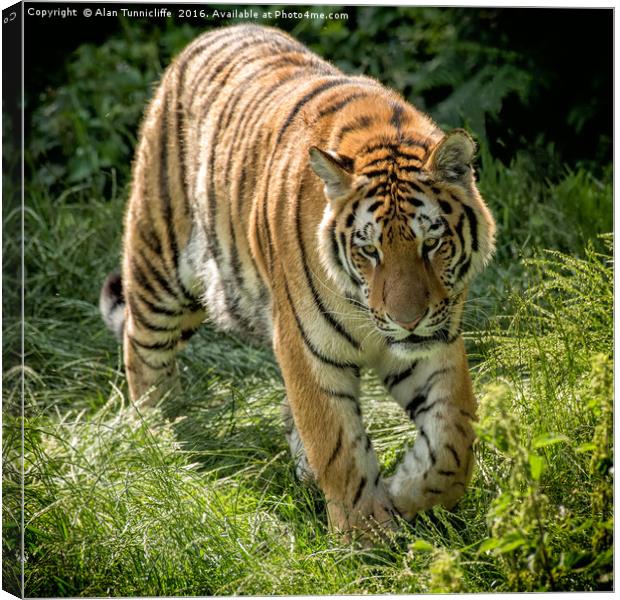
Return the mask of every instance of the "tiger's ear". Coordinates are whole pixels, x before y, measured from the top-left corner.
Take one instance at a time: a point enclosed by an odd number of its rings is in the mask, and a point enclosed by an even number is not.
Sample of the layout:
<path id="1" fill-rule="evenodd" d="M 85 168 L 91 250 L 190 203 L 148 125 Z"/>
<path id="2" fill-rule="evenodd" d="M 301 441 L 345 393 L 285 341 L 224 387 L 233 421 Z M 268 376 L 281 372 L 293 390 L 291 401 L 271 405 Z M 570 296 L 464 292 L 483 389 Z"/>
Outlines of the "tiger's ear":
<path id="1" fill-rule="evenodd" d="M 463 184 L 467 182 L 467 177 L 471 171 L 471 166 L 476 150 L 476 145 L 469 133 L 462 129 L 455 129 L 447 134 L 434 148 L 426 164 L 427 169 L 436 177 L 441 180 Z"/>
<path id="2" fill-rule="evenodd" d="M 349 193 L 352 185 L 353 177 L 352 173 L 353 167 L 353 162 L 350 158 L 338 155 L 333 152 L 326 152 L 313 145 L 309 150 L 310 160 L 310 165 L 314 172 L 322 179 L 325 184 L 325 193 L 329 200 L 336 200 Z"/>

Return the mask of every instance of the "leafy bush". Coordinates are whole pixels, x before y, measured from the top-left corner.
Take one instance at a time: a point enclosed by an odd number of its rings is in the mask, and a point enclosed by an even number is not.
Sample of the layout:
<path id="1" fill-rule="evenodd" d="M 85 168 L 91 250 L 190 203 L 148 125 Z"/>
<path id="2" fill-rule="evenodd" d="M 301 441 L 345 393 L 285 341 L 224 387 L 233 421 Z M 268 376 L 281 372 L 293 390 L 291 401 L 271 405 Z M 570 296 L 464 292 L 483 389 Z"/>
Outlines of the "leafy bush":
<path id="1" fill-rule="evenodd" d="M 312 7 L 318 12 L 345 11 L 350 17 L 345 20 L 308 19 L 299 21 L 285 19 L 260 21 L 287 30 L 348 73 L 365 73 L 400 91 L 413 104 L 428 112 L 445 128 L 466 126 L 477 136 L 483 146 L 501 150 L 499 136 L 504 149 L 508 148 L 508 163 L 524 145 L 528 151 L 548 142 L 543 129 L 527 141 L 515 134 L 510 142 L 506 139 L 517 126 L 515 120 L 527 120 L 533 91 L 541 85 L 532 58 L 511 48 L 497 33 L 497 23 L 508 19 L 507 14 L 457 9 L 386 7 L 331 7 Z M 67 59 L 64 84 L 45 88 L 40 97 L 28 104 L 33 107 L 28 129 L 29 170 L 32 181 L 47 185 L 82 182 L 103 170 L 118 169 L 124 184 L 132 157 L 137 130 L 145 104 L 166 65 L 189 41 L 204 30 L 203 26 L 173 23 L 161 30 L 142 22 L 120 19 L 121 30 L 100 45 L 83 44 Z M 567 130 L 580 129 L 575 135 L 584 133 L 583 124 L 572 117 Z M 520 108 L 513 119 L 506 118 L 505 109 L 516 102 Z M 549 157 L 545 156 L 542 171 L 549 173 Z M 490 123 L 495 123 L 493 137 L 489 139 L 487 130 Z M 476 28 L 484 27 L 484 35 L 478 35 Z M 218 25 L 233 24 L 238 21 L 228 20 Z M 599 136 L 610 135 L 609 131 L 598 131 Z"/>
<path id="2" fill-rule="evenodd" d="M 126 181 L 137 138 L 137 130 L 145 107 L 169 58 L 183 48 L 198 32 L 188 26 L 157 32 L 147 31 L 126 26 L 124 36 L 113 37 L 101 45 L 85 44 L 79 47 L 66 65 L 66 77 L 68 84 L 46 91 L 32 114 L 32 132 L 28 144 L 28 157 L 33 182 L 44 187 L 81 183 L 110 170 L 121 171 L 122 181 Z M 103 185 L 103 178 L 98 182 Z"/>
<path id="3" fill-rule="evenodd" d="M 498 330 L 492 336 L 490 356 L 480 370 L 505 382 L 488 386 L 481 402 L 480 438 L 486 461 L 491 456 L 497 467 L 487 473 L 490 484 L 499 491 L 487 512 L 490 534 L 478 549 L 481 554 L 493 552 L 507 574 L 507 585 L 510 590 L 611 589 L 613 565 L 612 532 L 612 413 L 613 379 L 612 375 L 613 287 L 610 259 L 587 248 L 585 260 L 553 252 L 526 263 L 532 273 L 529 290 L 514 298 L 514 312 L 496 320 Z"/>

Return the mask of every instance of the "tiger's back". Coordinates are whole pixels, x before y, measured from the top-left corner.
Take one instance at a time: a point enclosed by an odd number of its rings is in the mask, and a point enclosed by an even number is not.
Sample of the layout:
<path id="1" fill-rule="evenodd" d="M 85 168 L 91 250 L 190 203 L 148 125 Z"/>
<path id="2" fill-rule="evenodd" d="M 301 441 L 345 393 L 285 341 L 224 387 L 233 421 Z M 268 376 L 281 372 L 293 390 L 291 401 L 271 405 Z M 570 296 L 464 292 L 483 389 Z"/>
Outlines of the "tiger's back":
<path id="1" fill-rule="evenodd" d="M 246 25 L 213 31 L 196 39 L 166 70 L 142 125 L 125 225 L 121 298 L 118 277 L 109 279 L 102 294 L 102 310 L 124 340 L 125 363 L 131 395 L 136 400 L 155 386 L 151 398 L 158 398 L 169 382 L 176 382 L 174 355 L 205 318 L 256 341 L 273 344 L 288 392 L 283 407 L 287 436 L 301 474 L 315 477 L 328 498 L 330 518 L 337 528 L 367 527 L 367 520 L 390 522 L 395 506 L 406 517 L 439 502 L 451 507 L 460 496 L 471 473 L 471 419 L 476 411 L 459 326 L 468 282 L 484 265 L 493 250 L 494 223 L 475 186 L 471 166 L 474 147 L 468 135 L 458 130 L 446 136 L 433 122 L 394 93 L 370 78 L 346 76 L 286 34 L 272 29 Z M 364 430 L 358 398 L 361 367 L 372 367 L 419 428 L 420 437 L 388 485 L 381 478 L 372 444 Z"/>
<path id="2" fill-rule="evenodd" d="M 280 234 L 272 228 L 289 231 L 294 222 L 283 209 L 295 194 L 290 181 L 299 178 L 307 167 L 306 154 L 297 150 L 301 146 L 333 146 L 333 122 L 367 117 L 369 102 L 398 102 L 397 96 L 366 77 L 347 77 L 286 34 L 261 27 L 241 26 L 206 34 L 196 40 L 169 66 L 145 127 L 151 131 L 141 137 L 152 139 L 166 132 L 162 145 L 178 138 L 178 146 L 167 153 L 159 152 L 161 174 L 168 179 L 170 207 L 165 203 L 161 217 L 162 227 L 173 227 L 169 237 L 181 263 L 191 262 L 190 273 L 204 272 L 199 281 L 186 275 L 187 286 L 206 294 L 207 304 L 215 308 L 209 316 L 223 326 L 270 342 L 270 282 Z M 306 182 L 308 195 L 313 194 L 316 200 L 303 221 L 313 230 L 322 216 L 320 183 L 314 178 Z M 137 201 L 147 202 L 149 197 L 135 193 Z M 191 252 L 182 253 L 190 242 L 194 243 Z M 432 127 L 424 123 L 429 134 Z M 202 265 L 195 264 L 199 255 Z"/>

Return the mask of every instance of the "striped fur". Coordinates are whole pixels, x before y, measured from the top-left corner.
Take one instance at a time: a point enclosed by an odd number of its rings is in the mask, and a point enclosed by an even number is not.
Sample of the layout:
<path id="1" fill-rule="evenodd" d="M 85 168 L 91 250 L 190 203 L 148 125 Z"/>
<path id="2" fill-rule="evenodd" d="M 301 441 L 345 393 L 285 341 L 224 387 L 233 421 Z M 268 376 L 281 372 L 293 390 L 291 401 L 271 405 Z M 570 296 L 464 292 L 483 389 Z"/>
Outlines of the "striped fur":
<path id="1" fill-rule="evenodd" d="M 125 225 L 121 286 L 117 278 L 109 279 L 102 291 L 101 308 L 109 325 L 123 337 L 126 370 L 132 398 L 155 401 L 176 385 L 175 353 L 206 318 L 219 327 L 274 347 L 288 394 L 283 409 L 287 434 L 301 476 L 313 475 L 327 496 L 331 524 L 338 530 L 371 529 L 378 522 L 390 527 L 396 509 L 407 518 L 437 503 L 452 506 L 462 494 L 471 474 L 475 404 L 459 324 L 469 281 L 485 265 L 493 252 L 494 222 L 474 184 L 471 166 L 475 144 L 463 130 L 444 134 L 431 120 L 373 79 L 345 75 L 287 35 L 272 29 L 248 25 L 215 30 L 196 39 L 166 70 L 142 125 Z M 383 479 L 362 421 L 359 401 L 361 368 L 372 368 L 418 427 L 417 439 L 392 478 Z"/>

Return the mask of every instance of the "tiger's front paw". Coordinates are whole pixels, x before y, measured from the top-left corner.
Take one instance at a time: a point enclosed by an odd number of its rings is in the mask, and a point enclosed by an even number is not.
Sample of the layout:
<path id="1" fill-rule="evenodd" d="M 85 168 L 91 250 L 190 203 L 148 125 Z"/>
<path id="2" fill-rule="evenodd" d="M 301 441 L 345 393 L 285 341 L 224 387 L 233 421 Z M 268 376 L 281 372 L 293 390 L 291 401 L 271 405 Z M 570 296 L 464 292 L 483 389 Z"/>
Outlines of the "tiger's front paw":
<path id="1" fill-rule="evenodd" d="M 453 480 L 445 476 L 439 481 L 430 477 L 426 478 L 422 476 L 408 478 L 396 475 L 386 479 L 386 485 L 389 491 L 389 496 L 395 508 L 402 517 L 410 522 L 419 512 L 427 510 L 436 505 L 440 505 L 450 510 L 454 507 L 465 491 L 465 487 L 462 482 Z"/>
<path id="2" fill-rule="evenodd" d="M 416 489 L 416 482 L 404 482 L 398 480 L 393 476 L 385 479 L 385 484 L 389 491 L 389 495 L 394 507 L 403 518 L 408 521 L 412 520 L 418 512 L 424 508 L 424 499 L 420 493 L 420 489 Z"/>
<path id="3" fill-rule="evenodd" d="M 375 545 L 389 540 L 398 527 L 396 520 L 398 514 L 381 481 L 379 486 L 361 495 L 350 509 L 346 510 L 343 503 L 335 502 L 329 502 L 328 507 L 331 528 L 341 533 L 347 542 L 358 542 L 367 547 Z"/>

